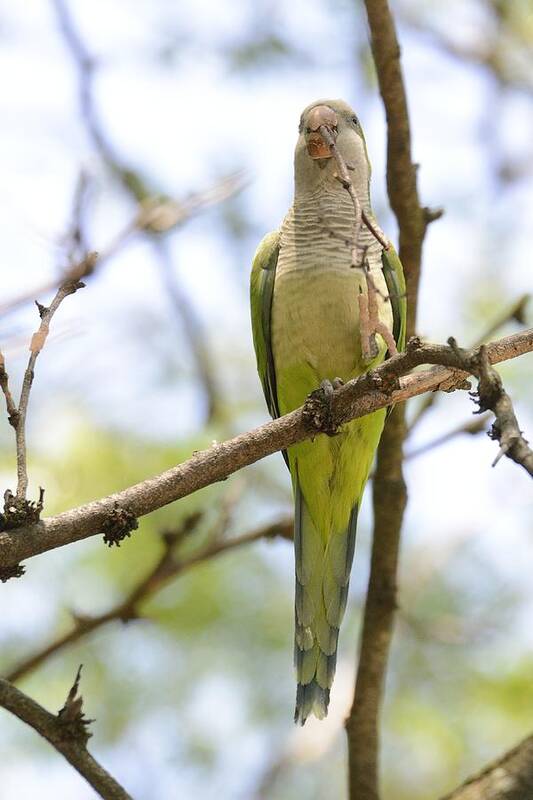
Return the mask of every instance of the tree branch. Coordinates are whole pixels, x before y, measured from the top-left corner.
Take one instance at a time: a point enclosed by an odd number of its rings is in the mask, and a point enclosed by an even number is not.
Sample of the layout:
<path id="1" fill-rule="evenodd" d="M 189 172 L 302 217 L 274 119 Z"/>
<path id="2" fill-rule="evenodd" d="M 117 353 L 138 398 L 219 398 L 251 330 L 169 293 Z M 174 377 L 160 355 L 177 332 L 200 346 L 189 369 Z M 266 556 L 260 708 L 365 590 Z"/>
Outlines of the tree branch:
<path id="1" fill-rule="evenodd" d="M 377 72 L 379 87 L 385 108 L 387 125 L 387 185 L 389 200 L 399 226 L 399 253 L 404 269 L 407 287 L 407 305 L 408 313 L 407 336 L 412 336 L 415 331 L 422 245 L 430 213 L 420 205 L 417 186 L 417 167 L 411 160 L 411 136 L 406 94 L 400 62 L 400 48 L 387 0 L 364 0 L 370 28 L 372 52 Z"/>
<path id="2" fill-rule="evenodd" d="M 16 404 L 11 393 L 3 355 L 0 352 L 0 385 L 5 397 L 8 420 L 15 432 L 17 472 L 17 483 L 16 496 L 7 489 L 4 495 L 5 504 L 4 527 L 15 527 L 25 522 L 36 521 L 42 508 L 43 493 L 42 489 L 38 503 L 27 502 L 26 496 L 28 483 L 26 435 L 26 419 L 30 394 L 34 376 L 36 361 L 46 342 L 52 319 L 64 299 L 85 285 L 81 279 L 93 271 L 96 260 L 96 253 L 89 253 L 80 262 L 71 267 L 58 289 L 49 307 L 45 307 L 36 301 L 40 317 L 40 324 L 38 330 L 32 336 L 29 348 L 30 354 L 27 366 L 23 378 L 19 402 Z"/>
<path id="3" fill-rule="evenodd" d="M 402 470 L 402 445 L 405 434 L 404 414 L 402 407 L 396 407 L 391 416 L 392 424 L 388 425 L 378 452 L 376 471 L 373 484 L 374 527 L 370 576 L 365 606 L 363 626 L 353 705 L 346 723 L 349 754 L 350 798 L 366 799 L 378 797 L 379 716 L 396 604 L 396 576 L 399 552 L 400 533 L 407 496 Z"/>
<path id="4" fill-rule="evenodd" d="M 404 405 L 393 410 L 387 422 L 378 448 L 376 472 L 373 483 L 374 528 L 370 575 L 364 615 L 360 654 L 353 705 L 346 723 L 349 759 L 349 795 L 352 800 L 378 800 L 379 716 L 396 607 L 396 579 L 400 535 L 407 495 L 402 469 L 403 444 L 406 434 Z M 428 223 L 438 218 L 439 213 L 422 208 L 418 197 L 416 167 L 412 160 L 410 126 L 405 89 L 400 61 L 400 48 L 387 0 L 364 0 L 371 34 L 371 47 L 387 121 L 387 185 L 389 200 L 399 225 L 399 256 L 405 272 L 407 303 L 407 336 L 412 337 L 415 329 L 423 241 Z"/>
<path id="5" fill-rule="evenodd" d="M 472 344 L 472 348 L 478 346 L 484 343 L 500 329 L 509 322 L 514 321 L 523 326 L 527 325 L 527 308 L 531 298 L 531 294 L 525 293 L 516 300 L 495 319 L 478 339 Z M 437 394 L 428 394 L 415 412 L 408 427 L 408 435 L 410 435 L 415 427 L 434 404 L 438 396 Z"/>
<path id="6" fill-rule="evenodd" d="M 77 694 L 79 679 L 79 673 L 64 706 L 57 715 L 52 714 L 7 681 L 0 678 L 0 705 L 30 726 L 51 744 L 88 782 L 99 795 L 106 800 L 133 800 L 130 796 L 94 758 L 88 751 L 86 746 L 90 733 L 85 729 L 89 721 L 84 718 L 81 710 L 82 700 Z"/>
<path id="7" fill-rule="evenodd" d="M 226 539 L 218 535 L 213 537 L 200 549 L 183 559 L 176 555 L 176 548 L 195 527 L 200 518 L 197 513 L 186 518 L 176 532 L 166 532 L 162 537 L 164 548 L 160 557 L 151 569 L 128 593 L 124 599 L 98 616 L 74 615 L 74 625 L 69 631 L 18 663 L 6 676 L 6 681 L 16 682 L 37 668 L 51 656 L 90 634 L 95 630 L 112 621 L 120 621 L 126 623 L 141 616 L 140 606 L 173 580 L 199 564 L 235 549 L 263 539 L 269 540 L 279 537 L 292 540 L 293 520 L 288 518 L 236 537 Z"/>
<path id="8" fill-rule="evenodd" d="M 463 784 L 440 800 L 529 800 L 533 795 L 533 735 L 530 735 L 511 750 L 501 757 L 487 765 L 481 772 L 470 778 Z"/>
<path id="9" fill-rule="evenodd" d="M 116 493 L 14 531 L 6 530 L 0 533 L 0 577 L 24 559 L 101 532 L 121 512 L 132 518 L 142 516 L 218 481 L 270 454 L 316 435 L 322 430 L 330 430 L 371 412 L 425 392 L 437 390 L 461 369 L 465 358 L 473 360 L 477 351 L 455 351 L 447 345 L 422 344 L 415 337 L 408 345 L 406 351 L 391 358 L 377 368 L 335 390 L 329 403 L 325 403 L 320 390 L 312 394 L 306 404 L 293 412 L 253 430 L 194 454 L 190 459 L 156 476 Z M 533 350 L 533 330 L 518 333 L 487 345 L 488 357 L 493 364 Z M 423 364 L 433 364 L 439 367 L 405 376 L 408 371 Z"/>
<path id="10" fill-rule="evenodd" d="M 533 478 L 533 453 L 519 427 L 510 398 L 505 392 L 500 376 L 491 366 L 485 345 L 481 345 L 476 363 L 470 365 L 474 374 L 478 376 L 478 390 L 475 395 L 479 408 L 478 414 L 490 409 L 494 414 L 496 419 L 489 434 L 491 438 L 500 441 L 500 450 L 492 465 L 495 466 L 502 455 L 506 455 L 516 463 L 522 466 Z M 457 346 L 452 338 L 449 342 L 452 347 Z"/>
<path id="11" fill-rule="evenodd" d="M 59 288 L 49 307 L 38 305 L 41 320 L 38 330 L 33 334 L 30 345 L 30 355 L 27 367 L 24 374 L 20 398 L 15 423 L 17 463 L 17 489 L 16 496 L 18 500 L 25 500 L 28 482 L 26 459 L 25 425 L 30 392 L 34 376 L 34 370 L 37 359 L 44 346 L 49 333 L 49 326 L 55 313 L 64 299 L 85 285 L 80 280 L 84 275 L 94 267 L 95 255 L 91 254 L 78 266 L 77 270 L 79 277 L 63 282 Z"/>
<path id="12" fill-rule="evenodd" d="M 160 276 L 173 308 L 183 325 L 183 332 L 195 361 L 198 377 L 207 399 L 206 422 L 213 420 L 220 410 L 220 392 L 202 324 L 194 306 L 179 285 L 173 267 L 170 252 L 163 242 L 154 236 L 168 231 L 182 223 L 206 203 L 197 206 L 190 197 L 186 203 L 180 204 L 155 196 L 141 176 L 121 157 L 109 139 L 99 117 L 94 96 L 94 80 L 97 64 L 76 27 L 66 0 L 53 0 L 59 27 L 65 43 L 73 59 L 77 71 L 79 99 L 82 119 L 93 144 L 106 165 L 129 195 L 140 207 L 139 228 L 147 234 L 160 266 Z M 215 201 L 226 198 L 242 187 L 242 180 L 232 179 L 230 194 L 215 196 Z M 227 179 L 219 185 L 231 186 Z M 183 213 L 188 206 L 191 210 Z"/>

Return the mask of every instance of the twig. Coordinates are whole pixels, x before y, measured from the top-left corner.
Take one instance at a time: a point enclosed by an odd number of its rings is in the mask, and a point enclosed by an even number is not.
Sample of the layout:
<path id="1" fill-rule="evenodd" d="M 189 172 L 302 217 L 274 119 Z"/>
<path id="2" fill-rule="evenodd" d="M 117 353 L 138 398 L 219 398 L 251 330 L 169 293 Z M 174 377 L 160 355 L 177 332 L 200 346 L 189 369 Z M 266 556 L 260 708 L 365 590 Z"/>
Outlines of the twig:
<path id="1" fill-rule="evenodd" d="M 468 364 L 469 371 L 478 376 L 478 389 L 474 396 L 477 400 L 479 408 L 478 413 L 482 413 L 490 409 L 494 414 L 496 419 L 489 434 L 491 438 L 500 441 L 500 450 L 492 465 L 495 466 L 504 454 L 522 467 L 533 477 L 533 451 L 529 446 L 519 427 L 510 398 L 505 391 L 500 377 L 491 365 L 488 354 L 486 345 L 481 345 L 473 362 Z M 449 339 L 449 345 L 457 351 L 457 346 L 454 339 Z"/>
<path id="2" fill-rule="evenodd" d="M 338 149 L 331 131 L 327 126 L 321 124 L 319 131 L 336 161 L 339 174 L 336 176 L 350 196 L 354 209 L 354 221 L 351 242 L 351 267 L 363 269 L 365 278 L 366 292 L 360 291 L 358 298 L 359 310 L 359 322 L 362 356 L 365 363 L 370 363 L 378 356 L 377 334 L 381 335 L 391 355 L 397 353 L 396 343 L 389 329 L 379 318 L 377 297 L 380 293 L 371 276 L 370 267 L 366 258 L 366 247 L 361 260 L 358 254 L 358 245 L 361 226 L 363 221 L 375 238 L 386 249 L 390 248 L 390 244 L 376 222 L 372 221 L 364 211 L 348 171 L 347 165 L 341 153 Z"/>
<path id="3" fill-rule="evenodd" d="M 183 325 L 183 331 L 195 360 L 199 379 L 207 398 L 207 422 L 213 420 L 220 410 L 220 391 L 206 343 L 203 327 L 193 305 L 178 284 L 168 249 L 160 240 L 154 238 L 154 234 L 166 233 L 185 223 L 189 218 L 211 204 L 218 203 L 239 191 L 244 183 L 242 175 L 231 175 L 221 181 L 211 190 L 195 194 L 181 203 L 155 196 L 140 176 L 124 162 L 107 136 L 99 118 L 94 99 L 94 80 L 96 64 L 74 23 L 67 3 L 63 0 L 53 0 L 60 29 L 77 68 L 81 114 L 94 145 L 107 166 L 128 193 L 140 206 L 133 230 L 143 231 L 148 235 L 161 267 L 160 273 L 163 284 L 169 295 L 172 306 Z"/>
<path id="4" fill-rule="evenodd" d="M 469 61 L 488 70 L 493 78 L 503 87 L 519 90 L 533 94 L 533 83 L 530 70 L 524 69 L 520 72 L 520 63 L 526 64 L 529 45 L 524 28 L 523 59 L 518 54 L 521 48 L 519 40 L 507 29 L 505 15 L 500 12 L 498 4 L 489 6 L 495 17 L 474 43 L 462 44 L 460 37 L 452 38 L 441 25 L 442 30 L 431 26 L 415 12 L 409 12 L 406 6 L 402 4 L 399 8 L 402 20 L 410 27 L 422 33 L 426 38 L 430 38 L 432 44 L 447 54 L 463 61 Z M 509 52 L 502 42 L 512 42 L 513 59 L 506 57 Z"/>
<path id="5" fill-rule="evenodd" d="M 199 519 L 199 515 L 188 516 L 176 532 L 167 532 L 162 537 L 164 548 L 160 557 L 144 578 L 131 590 L 123 600 L 98 616 L 75 615 L 73 628 L 16 665 L 6 676 L 7 681 L 16 682 L 38 667 L 51 656 L 90 634 L 95 630 L 112 621 L 128 622 L 140 616 L 140 606 L 170 582 L 200 563 L 261 539 L 272 539 L 276 537 L 292 539 L 293 521 L 287 518 L 260 528 L 252 532 L 228 539 L 222 539 L 220 535 L 214 536 L 199 550 L 185 558 L 179 558 L 176 554 L 177 547 L 194 529 Z M 219 531 L 221 526 L 217 523 Z"/>
<path id="6" fill-rule="evenodd" d="M 530 735 L 511 750 L 485 767 L 482 771 L 468 779 L 464 784 L 445 796 L 440 800 L 490 800 L 526 800 L 533 796 L 533 735 Z"/>
<path id="7" fill-rule="evenodd" d="M 15 426 L 18 413 L 17 407 L 12 395 L 9 384 L 9 377 L 5 368 L 5 360 L 3 355 L 0 351 L 0 386 L 5 398 L 7 414 L 8 414 L 8 419 L 11 425 Z"/>
<path id="8" fill-rule="evenodd" d="M 463 366 L 462 353 L 472 357 L 476 351 L 462 351 L 461 358 L 447 345 L 422 344 L 414 338 L 408 345 L 406 351 L 389 359 L 377 368 L 335 390 L 329 403 L 312 396 L 305 405 L 286 415 L 248 432 L 199 452 L 181 464 L 122 491 L 12 532 L 0 531 L 0 578 L 3 570 L 14 567 L 22 560 L 98 533 L 116 507 L 124 509 L 134 518 L 144 515 L 220 480 L 270 454 L 316 435 L 322 430 L 329 430 L 331 425 L 338 427 L 351 420 L 425 392 L 434 390 L 447 381 L 452 373 L 449 368 L 458 369 Z M 492 364 L 533 351 L 533 330 L 521 332 L 489 344 L 486 349 Z M 410 370 L 423 364 L 438 364 L 443 366 L 407 375 Z"/>
<path id="9" fill-rule="evenodd" d="M 203 210 L 233 195 L 244 186 L 244 176 L 240 173 L 231 174 L 204 190 L 192 194 L 181 202 L 170 199 L 160 200 L 148 199 L 123 228 L 118 231 L 109 243 L 98 252 L 98 266 L 100 267 L 111 258 L 138 232 L 161 233 L 168 232 L 184 224 Z M 57 289 L 63 283 L 71 279 L 70 267 L 57 277 L 0 304 L 0 317 L 5 316 L 32 301 L 37 297 Z"/>
<path id="10" fill-rule="evenodd" d="M 17 471 L 17 487 L 15 497 L 8 489 L 5 494 L 6 509 L 13 510 L 13 517 L 17 516 L 20 522 L 24 522 L 24 512 L 33 512 L 42 510 L 42 493 L 37 507 L 26 500 L 28 482 L 27 467 L 26 420 L 30 393 L 33 381 L 36 361 L 46 342 L 53 316 L 65 298 L 85 285 L 80 279 L 93 272 L 96 259 L 96 253 L 90 253 L 81 261 L 69 269 L 49 307 L 45 307 L 36 301 L 41 320 L 39 327 L 32 337 L 30 344 L 30 355 L 23 379 L 18 406 L 14 401 L 10 388 L 3 355 L 0 352 L 0 386 L 4 394 L 9 421 L 15 432 Z"/>
<path id="11" fill-rule="evenodd" d="M 509 322 L 514 320 L 521 325 L 526 325 L 526 311 L 531 298 L 530 294 L 524 294 L 511 304 L 511 306 L 492 322 L 482 336 L 477 339 L 471 346 L 476 347 L 485 342 L 501 328 Z M 439 395 L 435 394 L 428 394 L 418 408 L 411 421 L 408 427 L 408 435 L 410 435 L 416 426 L 427 412 L 435 403 Z"/>
<path id="12" fill-rule="evenodd" d="M 131 796 L 124 789 L 94 758 L 88 751 L 86 745 L 90 734 L 86 729 L 88 722 L 83 716 L 81 709 L 81 697 L 77 696 L 79 673 L 64 706 L 57 715 L 52 714 L 7 681 L 0 678 L 0 705 L 30 726 L 53 746 L 88 782 L 99 795 L 106 800 L 132 800 Z"/>
<path id="13" fill-rule="evenodd" d="M 354 218 L 352 235 L 351 240 L 351 259 L 352 267 L 358 267 L 362 265 L 358 256 L 357 250 L 362 222 L 362 207 L 348 172 L 345 162 L 336 145 L 335 140 L 329 128 L 324 125 L 320 125 L 319 130 L 322 137 L 328 146 L 336 161 L 339 172 L 339 175 L 336 176 L 350 196 L 354 209 Z"/>
<path id="14" fill-rule="evenodd" d="M 17 461 L 17 487 L 16 496 L 18 500 L 25 500 L 28 482 L 25 428 L 26 418 L 30 392 L 34 376 L 34 370 L 37 359 L 45 344 L 48 335 L 51 321 L 55 313 L 65 298 L 84 286 L 81 278 L 93 270 L 97 254 L 91 253 L 79 264 L 75 268 L 75 277 L 64 282 L 59 288 L 49 307 L 44 307 L 37 303 L 41 320 L 38 330 L 33 334 L 30 344 L 30 355 L 23 379 L 15 426 Z"/>
<path id="15" fill-rule="evenodd" d="M 319 129 L 321 135 L 328 146 L 336 161 L 339 172 L 338 178 L 343 186 L 351 197 L 355 212 L 354 229 L 352 237 L 352 266 L 357 266 L 358 262 L 356 250 L 358 238 L 362 221 L 381 245 L 386 249 L 390 248 L 390 243 L 376 221 L 371 219 L 362 207 L 349 174 L 348 167 L 342 155 L 338 149 L 334 138 L 328 126 L 322 125 Z"/>
<path id="16" fill-rule="evenodd" d="M 221 407 L 220 390 L 216 380 L 201 323 L 193 307 L 184 293 L 179 283 L 175 279 L 171 253 L 166 242 L 159 239 L 152 239 L 152 244 L 160 264 L 160 276 L 177 317 L 183 321 L 183 329 L 188 346 L 194 357 L 199 378 L 204 390 L 207 401 L 206 421 L 213 420 L 218 417 Z"/>

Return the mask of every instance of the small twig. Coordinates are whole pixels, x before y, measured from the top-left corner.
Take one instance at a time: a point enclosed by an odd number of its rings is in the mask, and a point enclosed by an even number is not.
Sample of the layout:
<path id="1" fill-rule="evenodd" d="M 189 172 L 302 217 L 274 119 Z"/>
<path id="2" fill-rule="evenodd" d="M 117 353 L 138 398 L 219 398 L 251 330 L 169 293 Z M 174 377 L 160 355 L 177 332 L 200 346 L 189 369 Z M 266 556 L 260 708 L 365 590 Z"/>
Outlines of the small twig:
<path id="1" fill-rule="evenodd" d="M 476 348 L 485 342 L 501 328 L 509 322 L 514 321 L 524 326 L 526 323 L 526 312 L 531 296 L 528 294 L 524 294 L 511 304 L 511 306 L 492 322 L 482 336 L 477 339 L 471 346 Z M 439 396 L 438 394 L 428 394 L 419 406 L 408 427 L 408 434 L 409 436 L 427 412 L 432 408 Z"/>
<path id="2" fill-rule="evenodd" d="M 519 427 L 510 398 L 504 390 L 501 378 L 491 365 L 488 354 L 486 345 L 481 345 L 479 350 L 478 390 L 476 395 L 479 408 L 478 414 L 490 409 L 494 414 L 496 419 L 489 433 L 489 437 L 500 442 L 500 450 L 492 465 L 495 466 L 504 454 L 516 463 L 522 466 L 533 478 L 533 452 Z"/>
<path id="3" fill-rule="evenodd" d="M 77 28 L 67 2 L 63 0 L 53 0 L 59 27 L 77 70 L 79 98 L 81 115 L 94 146 L 110 171 L 126 191 L 138 203 L 138 211 L 132 223 L 111 248 L 112 253 L 133 233 L 140 232 L 147 234 L 161 266 L 160 272 L 163 284 L 169 295 L 172 306 L 182 324 L 187 343 L 196 363 L 198 377 L 207 398 L 206 421 L 212 421 L 221 409 L 220 393 L 213 362 L 208 349 L 202 324 L 193 304 L 179 285 L 168 248 L 157 236 L 176 229 L 204 209 L 227 199 L 241 190 L 244 184 L 244 177 L 241 173 L 229 175 L 207 190 L 195 193 L 181 202 L 159 196 L 150 189 L 144 179 L 127 164 L 108 136 L 98 113 L 94 97 L 94 81 L 97 65 Z"/>
<path id="4" fill-rule="evenodd" d="M 336 146 L 335 140 L 329 128 L 324 125 L 320 125 L 319 131 L 323 139 L 329 147 L 332 154 L 336 161 L 339 172 L 338 179 L 351 198 L 354 208 L 354 217 L 351 247 L 351 252 L 352 266 L 361 266 L 357 251 L 358 244 L 362 221 L 362 207 L 352 182 L 344 159 Z"/>
<path id="5" fill-rule="evenodd" d="M 493 439 L 497 439 L 500 443 L 500 450 L 492 466 L 497 464 L 502 455 L 506 455 L 525 469 L 533 478 L 533 451 L 529 446 L 520 429 L 510 399 L 504 390 L 501 379 L 497 372 L 492 368 L 486 345 L 482 345 L 474 351 L 465 351 L 460 348 L 454 338 L 450 337 L 447 342 L 460 362 L 462 360 L 465 370 L 474 375 L 478 378 L 478 391 L 470 394 L 479 406 L 478 414 L 488 410 L 492 410 L 496 418 L 489 435 Z"/>
<path id="6" fill-rule="evenodd" d="M 365 277 L 366 292 L 360 291 L 358 298 L 359 310 L 359 324 L 362 356 L 365 363 L 370 363 L 377 357 L 379 350 L 375 335 L 381 335 L 387 346 L 388 351 L 392 355 L 397 353 L 396 344 L 392 335 L 388 328 L 379 318 L 377 296 L 382 294 L 375 285 L 366 256 L 367 249 L 365 246 L 361 259 L 358 254 L 361 226 L 363 221 L 375 238 L 386 249 L 390 248 L 390 244 L 376 222 L 370 220 L 368 216 L 364 211 L 348 171 L 347 165 L 337 146 L 331 131 L 327 126 L 323 125 L 318 129 L 336 161 L 339 174 L 336 177 L 350 196 L 354 209 L 354 220 L 351 243 L 351 267 L 362 269 Z"/>
<path id="7" fill-rule="evenodd" d="M 140 606 L 159 592 L 163 587 L 195 566 L 201 563 L 238 548 L 263 539 L 269 540 L 278 537 L 292 540 L 293 526 L 293 519 L 287 518 L 242 535 L 229 539 L 222 538 L 220 534 L 227 521 L 225 517 L 217 523 L 217 529 L 202 548 L 184 558 L 177 556 L 176 552 L 182 541 L 192 533 L 200 519 L 200 515 L 196 514 L 187 517 L 177 531 L 165 532 L 162 536 L 164 547 L 161 556 L 150 570 L 128 594 L 123 600 L 97 616 L 74 615 L 74 625 L 69 631 L 18 663 L 6 676 L 7 681 L 15 682 L 32 672 L 53 655 L 92 633 L 95 630 L 113 621 L 121 621 L 125 623 L 137 618 L 141 615 Z"/>
<path id="8" fill-rule="evenodd" d="M 73 197 L 71 215 L 68 229 L 62 239 L 66 249 L 67 263 L 72 265 L 78 262 L 83 258 L 83 254 L 88 252 L 89 248 L 86 244 L 84 234 L 84 212 L 89 186 L 89 178 L 83 169 L 79 174 Z"/>
<path id="9" fill-rule="evenodd" d="M 30 357 L 24 374 L 19 402 L 17 410 L 15 428 L 17 464 L 17 485 L 16 498 L 20 501 L 25 500 L 28 485 L 27 466 L 26 436 L 25 425 L 30 392 L 34 376 L 34 370 L 37 359 L 45 344 L 49 331 L 50 323 L 55 313 L 64 299 L 85 285 L 80 279 L 93 271 L 96 258 L 96 253 L 91 253 L 81 262 L 71 269 L 69 277 L 59 288 L 49 307 L 44 307 L 37 303 L 41 320 L 38 330 L 33 334 L 30 344 Z"/>
<path id="10" fill-rule="evenodd" d="M 349 167 L 338 149 L 334 138 L 328 126 L 322 125 L 319 129 L 321 135 L 326 143 L 329 147 L 332 154 L 336 161 L 339 172 L 338 179 L 351 197 L 355 213 L 354 228 L 352 238 L 352 265 L 357 267 L 358 263 L 356 248 L 361 226 L 362 221 L 377 240 L 386 250 L 390 248 L 390 243 L 385 234 L 379 226 L 376 220 L 372 220 L 363 208 L 355 190 L 353 183 L 349 174 Z"/>
<path id="11" fill-rule="evenodd" d="M 79 673 L 62 710 L 56 715 L 49 712 L 6 680 L 0 678 L 0 705 L 30 726 L 53 746 L 87 781 L 103 800 L 133 800 L 126 791 L 94 758 L 88 751 L 86 746 L 89 734 L 86 729 L 88 722 L 83 716 L 81 708 L 81 698 L 77 696 L 79 677 Z"/>
<path id="12" fill-rule="evenodd" d="M 9 387 L 9 377 L 5 368 L 5 360 L 3 355 L 0 351 L 0 386 L 4 395 L 9 422 L 14 427 L 16 426 L 18 414 L 18 410 Z"/>

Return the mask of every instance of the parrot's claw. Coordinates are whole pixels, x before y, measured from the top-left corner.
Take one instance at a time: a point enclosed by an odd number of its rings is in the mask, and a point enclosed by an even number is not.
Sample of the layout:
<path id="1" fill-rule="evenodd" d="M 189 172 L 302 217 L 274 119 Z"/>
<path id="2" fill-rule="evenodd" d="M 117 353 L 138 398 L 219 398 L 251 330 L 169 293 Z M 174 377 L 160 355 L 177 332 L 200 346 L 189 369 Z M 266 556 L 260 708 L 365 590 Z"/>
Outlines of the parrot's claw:
<path id="1" fill-rule="evenodd" d="M 344 383 L 336 377 L 333 382 L 326 379 L 321 382 L 320 387 L 309 394 L 304 405 L 303 414 L 305 418 L 317 432 L 321 432 L 331 436 L 337 435 L 338 431 L 338 427 L 335 422 L 332 409 L 332 400 L 335 389 Z"/>

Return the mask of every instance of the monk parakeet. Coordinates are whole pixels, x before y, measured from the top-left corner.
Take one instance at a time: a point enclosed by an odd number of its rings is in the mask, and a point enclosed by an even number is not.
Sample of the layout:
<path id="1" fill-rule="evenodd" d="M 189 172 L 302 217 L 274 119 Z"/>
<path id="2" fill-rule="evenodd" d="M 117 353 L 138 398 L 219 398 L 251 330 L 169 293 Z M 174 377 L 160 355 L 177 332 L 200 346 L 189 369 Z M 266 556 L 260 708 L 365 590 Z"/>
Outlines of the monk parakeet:
<path id="1" fill-rule="evenodd" d="M 399 350 L 403 348 L 405 337 L 405 287 L 401 264 L 392 246 L 385 247 L 363 222 L 359 230 L 357 245 L 364 258 L 370 278 L 352 262 L 352 244 L 355 216 L 354 203 L 338 177 L 338 165 L 321 133 L 326 126 L 346 163 L 358 200 L 370 223 L 375 223 L 370 203 L 369 188 L 371 169 L 361 125 L 353 110 L 343 100 L 320 100 L 306 107 L 301 116 L 294 162 L 294 201 L 279 230 L 266 234 L 255 253 L 251 275 L 251 317 L 258 370 L 270 414 L 276 418 L 302 405 L 308 395 L 322 384 L 353 379 L 385 359 L 388 347 L 382 336 L 376 335 L 377 355 L 370 360 L 363 354 L 359 297 L 374 288 L 380 320 L 392 334 Z M 290 447 L 284 456 L 290 470 L 295 506 L 295 569 L 296 577 L 294 658 L 297 675 L 295 721 L 303 724 L 310 713 L 321 719 L 326 715 L 335 669 L 339 629 L 345 609 L 355 544 L 358 509 L 386 417 L 384 409 L 344 425 L 335 437 L 323 435 Z"/>

